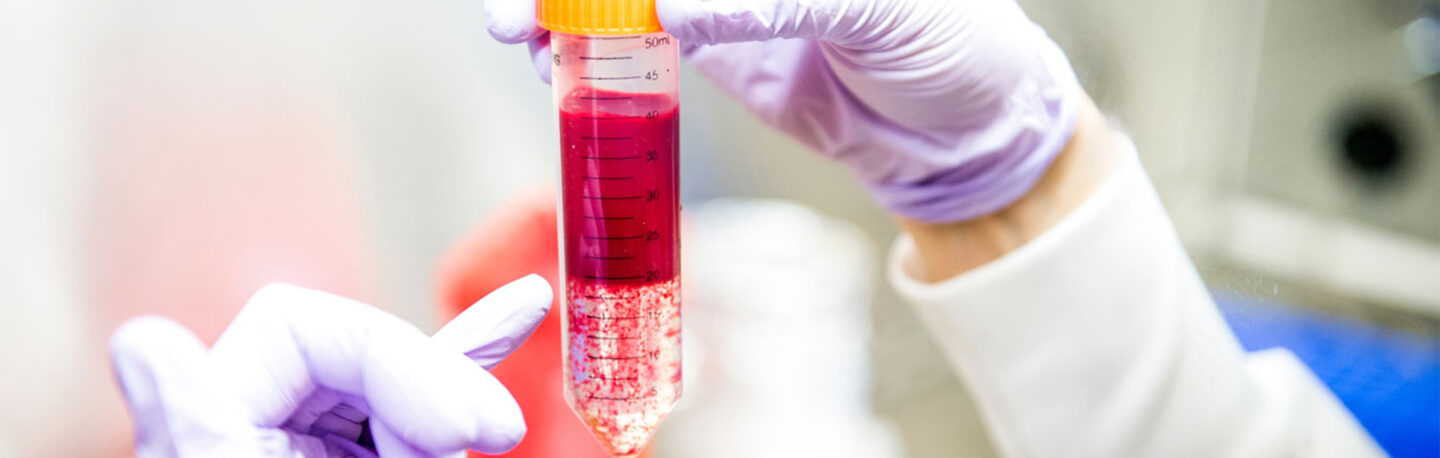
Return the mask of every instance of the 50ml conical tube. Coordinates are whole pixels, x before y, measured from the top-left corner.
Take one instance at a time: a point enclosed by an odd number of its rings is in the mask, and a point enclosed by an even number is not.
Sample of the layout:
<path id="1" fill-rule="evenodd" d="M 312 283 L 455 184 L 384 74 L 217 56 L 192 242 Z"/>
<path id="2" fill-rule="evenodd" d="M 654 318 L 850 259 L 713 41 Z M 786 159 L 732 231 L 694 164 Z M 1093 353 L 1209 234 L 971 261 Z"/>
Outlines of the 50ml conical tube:
<path id="1" fill-rule="evenodd" d="M 552 32 L 553 80 L 561 130 L 562 214 L 560 219 L 564 277 L 565 394 L 568 404 L 614 456 L 633 456 L 642 452 L 660 421 L 670 412 L 681 393 L 679 254 L 678 107 L 678 43 L 666 33 L 627 35 L 580 35 Z"/>

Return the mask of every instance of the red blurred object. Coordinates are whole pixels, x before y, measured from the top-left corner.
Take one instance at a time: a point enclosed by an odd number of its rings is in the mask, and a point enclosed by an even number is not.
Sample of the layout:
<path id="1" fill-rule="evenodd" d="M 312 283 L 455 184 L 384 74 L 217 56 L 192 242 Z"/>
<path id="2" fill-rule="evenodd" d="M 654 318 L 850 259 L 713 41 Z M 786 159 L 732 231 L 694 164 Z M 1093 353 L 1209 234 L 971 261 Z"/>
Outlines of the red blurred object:
<path id="1" fill-rule="evenodd" d="M 528 193 L 508 202 L 474 228 L 442 261 L 438 273 L 441 322 L 448 321 L 482 297 L 506 283 L 529 273 L 541 274 L 558 292 L 557 199 L 553 189 Z M 544 458 L 610 458 L 563 400 L 560 310 L 557 302 L 552 304 L 552 310 L 529 340 L 491 372 L 511 391 L 524 412 L 528 429 L 527 436 L 515 450 L 501 456 Z M 472 451 L 470 456 L 482 456 Z"/>

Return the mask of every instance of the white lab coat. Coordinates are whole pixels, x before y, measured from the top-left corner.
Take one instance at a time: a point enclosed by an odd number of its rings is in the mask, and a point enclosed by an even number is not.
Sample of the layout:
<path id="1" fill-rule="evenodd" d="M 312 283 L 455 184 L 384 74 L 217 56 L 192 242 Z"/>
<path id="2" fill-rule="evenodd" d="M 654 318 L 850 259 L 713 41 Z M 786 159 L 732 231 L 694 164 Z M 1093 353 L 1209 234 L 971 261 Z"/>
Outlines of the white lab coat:
<path id="1" fill-rule="evenodd" d="M 1224 323 L 1183 248 L 1130 143 L 1125 142 L 1125 158 L 1094 196 L 1051 230 L 999 260 L 938 284 L 925 284 L 904 273 L 902 262 L 915 254 L 913 241 L 902 237 L 892 250 L 888 266 L 892 284 L 914 305 L 951 364 L 970 389 L 997 448 L 1003 455 L 1019 457 L 1175 457 L 1384 456 L 1383 452 L 1343 406 L 1294 355 L 1280 348 L 1247 355 Z"/>

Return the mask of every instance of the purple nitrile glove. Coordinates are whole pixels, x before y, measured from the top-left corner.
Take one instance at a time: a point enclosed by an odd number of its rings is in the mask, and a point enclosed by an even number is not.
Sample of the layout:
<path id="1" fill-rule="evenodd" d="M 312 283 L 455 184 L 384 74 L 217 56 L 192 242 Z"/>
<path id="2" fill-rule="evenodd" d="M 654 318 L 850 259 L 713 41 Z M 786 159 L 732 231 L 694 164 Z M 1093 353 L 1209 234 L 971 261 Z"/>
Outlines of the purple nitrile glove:
<path id="1" fill-rule="evenodd" d="M 492 367 L 524 341 L 547 313 L 553 294 L 544 279 L 532 275 L 507 285 L 478 302 L 431 339 L 402 320 L 372 307 L 327 293 L 284 285 L 267 286 L 255 294 L 210 351 L 181 325 L 163 318 L 143 317 L 126 322 L 110 339 L 111 358 L 136 424 L 136 455 L 143 457 L 205 456 L 302 457 L 462 457 L 467 447 L 487 453 L 501 453 L 515 447 L 526 431 L 519 407 L 506 389 L 484 369 Z M 357 443 L 367 422 L 373 436 L 374 451 Z"/>
<path id="2" fill-rule="evenodd" d="M 1010 0 L 657 0 L 657 13 L 666 30 L 687 45 L 687 55 L 697 68 L 764 120 L 826 156 L 848 163 L 881 204 L 906 218 L 935 223 L 966 220 L 1002 209 L 1029 191 L 1070 139 L 1083 93 L 1062 50 Z M 489 32 L 498 40 L 509 43 L 530 42 L 533 63 L 548 82 L 550 59 L 546 33 L 536 27 L 534 0 L 485 0 Z"/>

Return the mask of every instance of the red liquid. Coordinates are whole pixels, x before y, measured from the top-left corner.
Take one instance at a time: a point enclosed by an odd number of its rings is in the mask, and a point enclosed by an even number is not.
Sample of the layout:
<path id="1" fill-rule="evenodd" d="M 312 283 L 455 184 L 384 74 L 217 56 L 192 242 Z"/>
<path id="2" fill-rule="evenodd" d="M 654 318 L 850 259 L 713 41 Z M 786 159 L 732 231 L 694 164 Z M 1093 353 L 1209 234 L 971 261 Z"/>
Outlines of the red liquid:
<path id="1" fill-rule="evenodd" d="M 663 96 L 579 91 L 563 100 L 561 110 L 563 242 L 566 283 L 566 400 L 606 447 L 617 457 L 638 454 L 680 395 L 679 285 L 678 114 L 673 102 Z"/>

